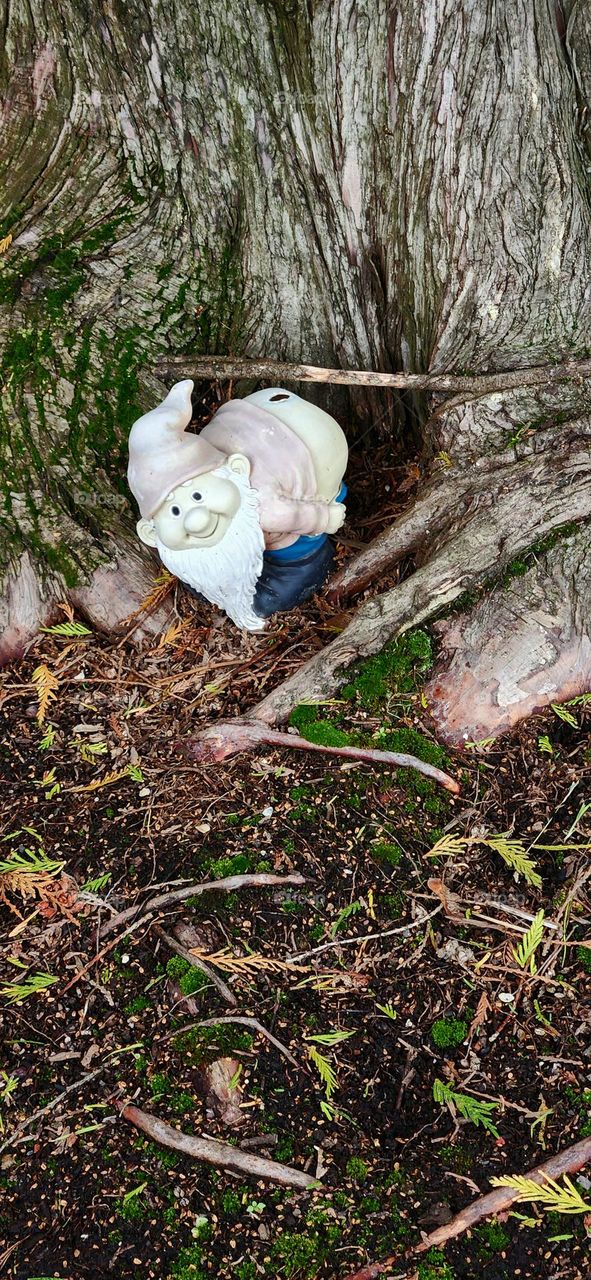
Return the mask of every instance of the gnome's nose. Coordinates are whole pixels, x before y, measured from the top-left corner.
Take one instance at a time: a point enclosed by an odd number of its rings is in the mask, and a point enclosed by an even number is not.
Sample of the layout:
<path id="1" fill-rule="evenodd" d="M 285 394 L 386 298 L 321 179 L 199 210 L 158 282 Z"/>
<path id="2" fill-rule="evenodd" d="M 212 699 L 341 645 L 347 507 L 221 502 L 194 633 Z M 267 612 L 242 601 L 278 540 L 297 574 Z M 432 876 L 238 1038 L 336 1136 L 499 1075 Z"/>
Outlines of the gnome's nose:
<path id="1" fill-rule="evenodd" d="M 188 533 L 199 534 L 203 533 L 207 530 L 212 520 L 211 512 L 206 508 L 196 506 L 190 509 L 185 516 L 184 521 L 184 528 Z"/>

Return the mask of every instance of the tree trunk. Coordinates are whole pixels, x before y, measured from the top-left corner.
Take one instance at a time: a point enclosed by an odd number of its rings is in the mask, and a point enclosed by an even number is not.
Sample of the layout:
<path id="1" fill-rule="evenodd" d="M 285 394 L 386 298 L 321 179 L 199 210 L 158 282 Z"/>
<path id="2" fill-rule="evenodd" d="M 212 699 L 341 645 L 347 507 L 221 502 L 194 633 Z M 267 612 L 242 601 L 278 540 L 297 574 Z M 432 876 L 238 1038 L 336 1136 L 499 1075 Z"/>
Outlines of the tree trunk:
<path id="1" fill-rule="evenodd" d="M 0 76 L 4 101 L 0 233 L 14 238 L 0 262 L 2 382 L 0 445 L 4 654 L 11 653 L 66 594 L 101 626 L 114 626 L 144 595 L 155 570 L 134 542 L 124 478 L 125 435 L 132 420 L 164 390 L 151 370 L 168 353 L 234 352 L 323 365 L 476 374 L 586 356 L 591 304 L 589 140 L 585 112 L 591 84 L 591 22 L 586 4 L 528 0 L 428 0 L 416 6 L 379 0 L 295 0 L 288 5 L 261 0 L 246 12 L 234 3 L 211 7 L 174 0 L 84 3 L 16 0 L 5 8 Z M 473 546 L 483 578 L 503 563 L 506 518 L 532 530 L 531 543 L 559 525 L 589 517 L 589 381 L 490 395 L 423 413 L 425 459 L 449 454 L 448 476 L 430 481 L 453 496 L 460 476 L 464 504 L 414 539 L 420 572 L 447 547 L 453 573 L 454 537 L 462 525 L 464 564 Z M 575 539 L 558 545 L 533 567 L 536 600 L 544 600 L 547 583 L 564 582 L 569 601 L 561 634 L 580 647 L 582 684 L 589 680 L 586 619 L 577 602 L 588 537 L 585 523 Z M 351 392 L 351 403 L 400 441 L 405 405 L 376 389 Z M 432 688 L 443 733 L 461 738 L 471 727 L 453 722 L 442 674 Z M 528 645 L 525 599 L 516 597 L 503 625 L 518 636 L 516 655 Z M 490 688 L 497 676 L 486 664 L 491 622 L 479 617 L 478 645 L 484 655 L 478 686 Z M 520 486 L 521 473 L 549 478 L 558 455 L 570 486 Z"/>

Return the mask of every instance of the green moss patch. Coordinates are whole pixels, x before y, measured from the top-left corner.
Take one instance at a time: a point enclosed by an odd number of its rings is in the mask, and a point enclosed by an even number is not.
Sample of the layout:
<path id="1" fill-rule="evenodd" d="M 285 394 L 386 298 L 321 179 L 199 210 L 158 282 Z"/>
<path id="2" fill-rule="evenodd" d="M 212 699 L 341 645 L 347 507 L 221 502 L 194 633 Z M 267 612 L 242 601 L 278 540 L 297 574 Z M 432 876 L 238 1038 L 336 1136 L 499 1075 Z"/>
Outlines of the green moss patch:
<path id="1" fill-rule="evenodd" d="M 374 709 L 378 703 L 392 693 L 409 696 L 415 693 L 433 664 L 433 650 L 431 638 L 424 630 L 408 631 L 377 655 L 370 659 L 355 671 L 351 680 L 342 691 L 342 696 L 358 702 L 367 709 Z"/>

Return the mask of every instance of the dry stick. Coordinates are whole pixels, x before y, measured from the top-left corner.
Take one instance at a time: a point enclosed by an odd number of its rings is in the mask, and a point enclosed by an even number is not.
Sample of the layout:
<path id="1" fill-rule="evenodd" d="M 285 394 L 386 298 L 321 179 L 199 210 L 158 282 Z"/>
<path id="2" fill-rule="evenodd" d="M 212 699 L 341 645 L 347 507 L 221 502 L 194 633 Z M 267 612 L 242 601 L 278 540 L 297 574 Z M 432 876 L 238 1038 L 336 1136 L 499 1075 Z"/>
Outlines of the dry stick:
<path id="1" fill-rule="evenodd" d="M 195 1029 L 216 1026 L 220 1024 L 238 1024 L 255 1030 L 269 1041 L 297 1070 L 302 1070 L 300 1065 L 287 1047 L 256 1019 L 248 1016 L 228 1015 L 190 1023 L 180 1028 L 168 1032 L 160 1039 L 155 1047 L 158 1049 L 161 1045 L 174 1036 L 178 1036 Z"/>
<path id="2" fill-rule="evenodd" d="M 360 936 L 341 939 L 336 938 L 332 941 L 323 944 L 307 952 L 291 955 L 287 958 L 290 963 L 298 963 L 329 950 L 374 940 L 378 940 L 398 934 L 404 933 L 414 928 L 419 927 L 439 914 L 443 909 L 441 903 L 437 908 L 415 920 L 411 921 L 404 925 L 395 927 L 391 929 Z"/>
<path id="3" fill-rule="evenodd" d="M 304 885 L 307 879 L 298 873 L 280 876 L 269 873 L 253 873 L 230 876 L 219 880 L 197 884 L 186 885 L 180 889 L 158 895 L 144 903 L 127 908 L 102 926 L 99 935 L 102 938 L 139 913 L 141 921 L 159 909 L 214 890 L 228 892 L 242 888 L 275 885 L 279 886 L 287 884 Z"/>
<path id="4" fill-rule="evenodd" d="M 464 1208 L 445 1225 L 438 1228 L 425 1237 L 405 1255 L 409 1259 L 434 1247 L 440 1246 L 471 1228 L 484 1218 L 508 1210 L 518 1197 L 518 1191 L 510 1187 L 502 1187 L 486 1194 Z M 559 1179 L 562 1175 L 575 1173 L 591 1160 L 591 1136 L 565 1149 L 526 1174 L 527 1178 L 543 1186 L 547 1179 Z M 381 1262 L 372 1263 L 346 1278 L 346 1280 L 374 1280 L 401 1260 L 394 1255 Z"/>
<path id="5" fill-rule="evenodd" d="M 505 372 L 467 376 L 428 373 L 414 374 L 326 368 L 311 365 L 286 363 L 263 359 L 252 359 L 206 355 L 198 357 L 192 356 L 163 357 L 156 365 L 158 376 L 191 377 L 197 379 L 214 378 L 218 380 L 238 378 L 253 378 L 280 383 L 284 380 L 355 386 L 368 386 L 410 391 L 427 391 L 435 393 L 465 393 L 468 398 L 529 386 L 550 384 L 575 378 L 591 377 L 591 360 L 567 361 L 554 365 L 538 366 Z"/>
<path id="6" fill-rule="evenodd" d="M 22 1122 L 13 1132 L 0 1147 L 0 1153 L 19 1141 L 25 1130 L 29 1128 L 39 1119 L 52 1110 L 68 1095 L 83 1087 L 91 1080 L 103 1074 L 105 1070 L 104 1065 L 88 1073 L 62 1090 L 57 1096 Z"/>
<path id="7" fill-rule="evenodd" d="M 237 1001 L 232 991 L 207 963 L 198 958 L 173 937 L 157 925 L 153 924 L 152 929 L 175 953 L 182 957 L 185 961 L 205 974 L 226 1002 L 236 1007 Z"/>
<path id="8" fill-rule="evenodd" d="M 203 730 L 190 741 L 189 755 L 200 763 L 218 762 L 230 755 L 258 744 L 293 748 L 325 754 L 344 759 L 411 768 L 433 779 L 455 795 L 460 791 L 459 784 L 443 771 L 409 754 L 363 748 L 327 746 L 312 742 L 296 735 L 271 729 L 257 721 L 240 721 L 220 723 Z"/>
<path id="9" fill-rule="evenodd" d="M 63 989 L 61 994 L 65 994 L 71 987 L 75 985 L 109 952 L 120 942 L 130 934 L 144 922 L 140 919 L 125 929 L 122 936 L 114 939 L 99 951 L 79 970 L 76 973 Z"/>
<path id="10" fill-rule="evenodd" d="M 130 1104 L 122 1104 L 114 1101 L 122 1117 L 144 1132 L 153 1140 L 163 1145 L 219 1168 L 253 1176 L 258 1179 L 264 1178 L 284 1186 L 304 1190 L 316 1186 L 316 1180 L 309 1175 L 292 1167 L 243 1152 L 239 1149 L 214 1139 L 190 1136 L 175 1129 L 162 1120 Z"/>

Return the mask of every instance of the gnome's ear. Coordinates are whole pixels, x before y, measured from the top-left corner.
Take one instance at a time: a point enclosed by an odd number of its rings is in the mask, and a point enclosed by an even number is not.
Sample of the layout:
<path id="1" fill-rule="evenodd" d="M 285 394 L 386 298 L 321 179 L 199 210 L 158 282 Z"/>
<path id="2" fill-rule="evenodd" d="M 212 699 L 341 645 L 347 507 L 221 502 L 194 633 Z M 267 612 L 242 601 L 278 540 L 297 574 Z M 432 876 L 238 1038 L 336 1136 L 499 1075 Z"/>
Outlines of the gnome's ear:
<path id="1" fill-rule="evenodd" d="M 251 465 L 249 460 L 244 454 L 238 453 L 234 453 L 229 456 L 226 464 L 234 473 L 242 475 L 249 479 L 251 469 Z"/>
<path id="2" fill-rule="evenodd" d="M 154 527 L 153 521 L 149 520 L 145 518 L 141 518 L 136 525 L 136 530 L 140 539 L 144 544 L 152 547 L 156 547 L 156 531 Z"/>

